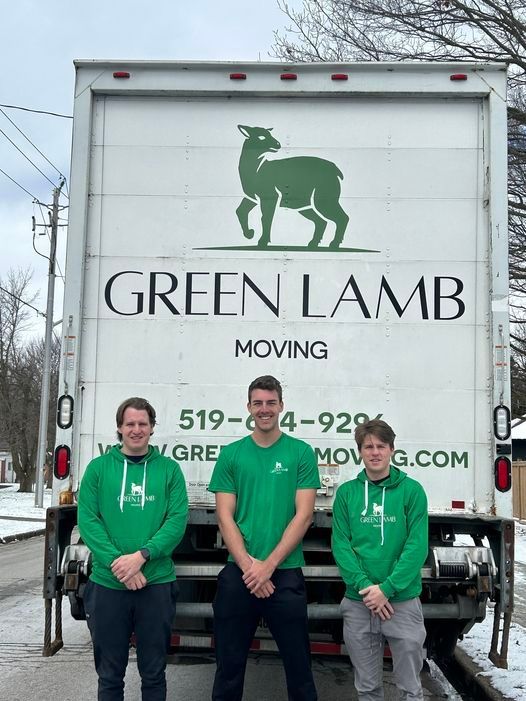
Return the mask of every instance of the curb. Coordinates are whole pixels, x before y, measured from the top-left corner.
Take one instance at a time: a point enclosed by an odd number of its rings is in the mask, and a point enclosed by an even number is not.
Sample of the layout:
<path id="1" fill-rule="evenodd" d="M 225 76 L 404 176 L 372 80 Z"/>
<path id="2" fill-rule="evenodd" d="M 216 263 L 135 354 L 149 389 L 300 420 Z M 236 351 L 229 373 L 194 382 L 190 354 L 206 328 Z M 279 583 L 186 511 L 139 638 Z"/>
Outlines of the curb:
<path id="1" fill-rule="evenodd" d="M 499 691 L 493 687 L 490 679 L 482 674 L 483 670 L 461 649 L 457 646 L 455 649 L 453 657 L 458 665 L 462 670 L 470 687 L 476 698 L 488 699 L 490 701 L 514 701 L 509 697 L 504 695 Z"/>
<path id="2" fill-rule="evenodd" d="M 40 536 L 45 534 L 45 529 L 39 529 L 18 534 L 14 534 L 3 537 L 4 538 L 0 537 L 0 544 L 5 544 L 16 541 L 26 540 L 36 536 Z"/>

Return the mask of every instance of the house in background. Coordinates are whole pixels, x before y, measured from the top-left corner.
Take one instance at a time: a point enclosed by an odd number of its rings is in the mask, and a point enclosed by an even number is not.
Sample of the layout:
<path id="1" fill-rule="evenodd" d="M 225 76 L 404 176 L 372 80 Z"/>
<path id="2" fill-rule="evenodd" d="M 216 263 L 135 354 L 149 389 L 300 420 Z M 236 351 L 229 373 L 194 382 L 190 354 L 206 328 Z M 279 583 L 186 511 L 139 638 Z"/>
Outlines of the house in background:
<path id="1" fill-rule="evenodd" d="M 11 453 L 7 447 L 0 445 L 0 483 L 13 483 L 17 480 L 13 469 L 13 464 L 12 457 Z"/>

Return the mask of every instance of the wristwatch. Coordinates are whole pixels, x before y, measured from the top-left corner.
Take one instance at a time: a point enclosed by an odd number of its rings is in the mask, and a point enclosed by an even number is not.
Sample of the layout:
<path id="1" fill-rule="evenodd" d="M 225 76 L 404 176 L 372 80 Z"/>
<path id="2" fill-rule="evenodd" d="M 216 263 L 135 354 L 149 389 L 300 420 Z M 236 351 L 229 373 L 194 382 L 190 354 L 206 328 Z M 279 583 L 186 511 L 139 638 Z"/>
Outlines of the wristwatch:
<path id="1" fill-rule="evenodd" d="M 140 551 L 141 554 L 146 561 L 149 561 L 150 559 L 150 553 L 149 549 L 145 547 L 146 548 L 141 548 Z"/>

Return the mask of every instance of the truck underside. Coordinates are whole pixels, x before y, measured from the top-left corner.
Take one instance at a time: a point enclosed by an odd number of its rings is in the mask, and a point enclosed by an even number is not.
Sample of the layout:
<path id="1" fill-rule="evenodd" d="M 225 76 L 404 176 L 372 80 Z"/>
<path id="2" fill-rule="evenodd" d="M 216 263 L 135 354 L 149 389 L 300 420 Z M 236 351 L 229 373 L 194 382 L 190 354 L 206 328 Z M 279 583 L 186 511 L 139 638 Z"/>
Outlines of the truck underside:
<path id="1" fill-rule="evenodd" d="M 422 570 L 422 602 L 427 633 L 427 657 L 440 658 L 451 656 L 457 642 L 474 624 L 485 619 L 488 601 L 494 603 L 494 629 L 489 657 L 497 667 L 507 667 L 507 649 L 513 597 L 513 521 L 483 515 L 451 514 L 429 514 L 430 547 L 427 560 Z M 174 554 L 180 592 L 172 638 L 173 648 L 200 648 L 213 646 L 213 616 L 212 607 L 217 575 L 227 559 L 227 553 L 218 530 L 214 510 L 204 508 L 191 510 L 186 535 Z M 84 620 L 83 592 L 90 570 L 90 554 L 86 546 L 75 541 L 76 505 L 49 507 L 47 514 L 44 596 L 46 611 L 43 655 L 52 655 L 62 647 L 61 612 L 62 596 L 69 598 L 72 617 Z M 330 540 L 332 513 L 318 510 L 304 540 L 305 568 L 311 648 L 314 653 L 340 654 L 344 652 L 339 604 L 344 595 L 345 587 L 332 556 Z M 262 621 L 253 644 L 255 650 L 275 650 Z M 56 600 L 55 617 L 55 639 L 51 641 L 53 600 Z"/>

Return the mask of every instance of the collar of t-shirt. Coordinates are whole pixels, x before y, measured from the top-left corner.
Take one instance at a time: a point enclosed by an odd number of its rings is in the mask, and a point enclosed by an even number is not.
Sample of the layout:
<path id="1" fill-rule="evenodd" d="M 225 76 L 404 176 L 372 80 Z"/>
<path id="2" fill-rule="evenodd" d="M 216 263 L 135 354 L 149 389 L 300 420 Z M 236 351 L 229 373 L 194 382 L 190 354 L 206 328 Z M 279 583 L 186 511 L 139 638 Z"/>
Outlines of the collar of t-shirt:
<path id="1" fill-rule="evenodd" d="M 378 480 L 370 480 L 371 483 L 375 485 L 379 485 L 380 484 L 389 478 L 389 475 L 387 475 L 387 476 Z"/>

